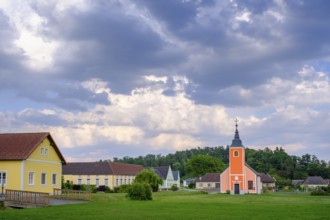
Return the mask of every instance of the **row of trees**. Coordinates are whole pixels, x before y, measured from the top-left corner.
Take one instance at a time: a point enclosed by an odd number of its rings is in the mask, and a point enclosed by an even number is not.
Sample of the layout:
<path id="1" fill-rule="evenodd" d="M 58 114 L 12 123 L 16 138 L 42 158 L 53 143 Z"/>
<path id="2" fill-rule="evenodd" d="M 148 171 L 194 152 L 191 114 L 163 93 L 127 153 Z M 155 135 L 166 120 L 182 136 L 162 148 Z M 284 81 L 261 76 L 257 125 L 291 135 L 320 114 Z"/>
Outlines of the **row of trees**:
<path id="1" fill-rule="evenodd" d="M 208 147 L 179 151 L 173 154 L 163 155 L 157 155 L 149 154 L 145 156 L 141 156 L 134 158 L 127 156 L 121 159 L 114 158 L 114 161 L 133 164 L 139 164 L 146 167 L 170 166 L 175 170 L 179 170 L 182 178 L 195 177 L 203 175 L 207 172 L 222 172 L 224 168 L 228 166 L 229 160 L 229 147 L 218 146 L 220 147 Z M 274 176 L 279 180 L 304 179 L 309 176 L 321 176 L 326 179 L 330 179 L 330 170 L 329 163 L 319 159 L 314 155 L 306 154 L 300 157 L 288 155 L 282 147 L 276 147 L 275 150 L 268 148 L 258 150 L 246 148 L 246 162 L 254 169 L 259 172 L 269 173 Z M 207 169 L 207 167 L 214 167 L 211 169 Z M 200 165 L 205 163 L 209 165 Z"/>

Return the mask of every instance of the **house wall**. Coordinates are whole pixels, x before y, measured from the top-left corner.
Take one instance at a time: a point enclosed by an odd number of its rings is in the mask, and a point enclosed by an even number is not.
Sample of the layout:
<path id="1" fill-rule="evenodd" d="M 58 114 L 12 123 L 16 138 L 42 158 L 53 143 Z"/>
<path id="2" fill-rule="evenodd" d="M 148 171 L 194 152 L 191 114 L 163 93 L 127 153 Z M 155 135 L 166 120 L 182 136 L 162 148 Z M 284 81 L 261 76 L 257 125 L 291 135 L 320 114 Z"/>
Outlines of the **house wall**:
<path id="1" fill-rule="evenodd" d="M 159 186 L 159 189 L 167 189 L 173 187 L 171 186 L 177 184 L 177 181 L 175 181 L 173 175 L 171 167 L 169 167 L 169 168 L 166 179 L 164 181 L 163 179 L 163 184 Z M 180 185 L 181 184 L 177 185 L 180 186 Z"/>
<path id="2" fill-rule="evenodd" d="M 114 187 L 126 184 L 132 184 L 135 178 L 135 176 L 131 175 L 63 175 L 64 181 L 68 181 L 73 184 L 79 184 L 79 179 L 81 180 L 81 184 L 88 184 L 87 179 L 89 179 L 89 185 L 96 185 L 97 179 L 99 180 L 99 184 L 97 185 L 105 185 L 109 187 L 110 189 L 114 189 Z M 108 179 L 108 184 L 106 184 L 106 179 Z"/>
<path id="3" fill-rule="evenodd" d="M 245 166 L 244 165 L 245 173 L 245 185 L 246 193 L 256 193 L 260 191 L 260 187 L 262 187 L 258 182 L 257 176 L 249 167 Z M 253 185 L 252 184 L 252 189 L 249 189 L 248 184 L 249 181 L 252 181 Z"/>
<path id="4" fill-rule="evenodd" d="M 0 161 L 0 172 L 5 172 L 6 174 L 6 184 L 4 184 L 4 191 L 7 189 L 17 190 L 21 190 L 21 184 L 20 186 L 21 179 L 21 175 L 22 161 Z M 1 194 L 2 186 L 2 185 L 0 185 L 0 192 Z"/>
<path id="5" fill-rule="evenodd" d="M 32 153 L 27 160 L 11 161 L 0 161 L 0 172 L 6 172 L 6 184 L 4 185 L 4 189 L 20 190 L 40 192 L 53 193 L 53 188 L 61 188 L 61 180 L 62 166 L 61 161 L 59 157 L 54 149 L 51 145 L 47 137 Z M 33 184 L 29 184 L 29 172 L 33 173 Z M 41 184 L 41 175 L 45 173 L 45 184 Z M 53 173 L 55 176 L 55 184 L 53 184 Z M 41 156 L 41 149 L 42 149 L 43 154 Z"/>
<path id="6" fill-rule="evenodd" d="M 229 190 L 230 190 L 229 183 L 229 168 L 227 168 L 224 172 L 220 174 L 220 193 L 226 193 L 228 189 Z"/>
<path id="7" fill-rule="evenodd" d="M 61 188 L 61 183 L 62 165 L 61 160 L 55 150 L 51 145 L 50 141 L 46 137 L 43 141 L 26 160 L 22 161 L 22 167 L 23 179 L 21 176 L 21 190 L 29 191 L 44 192 L 52 194 L 53 192 L 53 188 Z M 29 184 L 29 173 L 33 173 L 33 184 Z M 45 179 L 45 184 L 41 184 L 42 174 L 46 174 Z M 55 184 L 53 184 L 53 173 L 56 178 Z"/>
<path id="8" fill-rule="evenodd" d="M 215 189 L 216 187 L 216 183 L 214 182 L 196 182 L 196 189 Z"/>

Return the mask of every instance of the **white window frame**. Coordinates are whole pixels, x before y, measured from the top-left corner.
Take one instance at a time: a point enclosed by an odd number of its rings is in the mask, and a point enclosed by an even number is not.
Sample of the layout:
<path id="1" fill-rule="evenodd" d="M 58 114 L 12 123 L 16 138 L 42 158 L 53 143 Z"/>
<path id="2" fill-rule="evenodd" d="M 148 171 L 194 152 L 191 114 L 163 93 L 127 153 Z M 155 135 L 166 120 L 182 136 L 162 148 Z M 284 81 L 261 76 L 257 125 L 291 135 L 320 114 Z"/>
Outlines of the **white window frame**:
<path id="1" fill-rule="evenodd" d="M 86 185 L 90 185 L 90 177 L 87 177 L 86 181 Z"/>
<path id="2" fill-rule="evenodd" d="M 78 179 L 78 185 L 81 185 L 82 183 L 82 178 L 80 176 Z"/>
<path id="3" fill-rule="evenodd" d="M 52 173 L 52 185 L 54 185 L 52 186 L 57 185 L 57 174 L 56 173 Z"/>
<path id="4" fill-rule="evenodd" d="M 34 171 L 30 171 L 28 174 L 28 185 L 32 186 L 35 185 L 35 172 Z"/>
<path id="5" fill-rule="evenodd" d="M 0 171 L 0 186 L 6 186 L 7 182 L 7 172 L 5 171 Z"/>
<path id="6" fill-rule="evenodd" d="M 46 180 L 47 176 L 45 172 L 41 173 L 41 174 L 40 178 L 41 176 L 40 183 L 43 187 L 44 186 L 46 185 L 47 181 Z M 44 183 L 43 181 L 44 179 Z"/>
<path id="7" fill-rule="evenodd" d="M 40 150 L 40 155 L 43 156 L 44 156 L 44 150 L 43 146 Z"/>
<path id="8" fill-rule="evenodd" d="M 44 156 L 48 156 L 48 148 L 44 148 Z"/>
<path id="9" fill-rule="evenodd" d="M 97 183 L 95 185 L 98 187 L 100 185 L 100 181 L 99 178 L 96 178 L 95 182 Z"/>
<path id="10" fill-rule="evenodd" d="M 109 185 L 108 178 L 105 178 L 104 181 L 104 185 L 107 186 Z"/>

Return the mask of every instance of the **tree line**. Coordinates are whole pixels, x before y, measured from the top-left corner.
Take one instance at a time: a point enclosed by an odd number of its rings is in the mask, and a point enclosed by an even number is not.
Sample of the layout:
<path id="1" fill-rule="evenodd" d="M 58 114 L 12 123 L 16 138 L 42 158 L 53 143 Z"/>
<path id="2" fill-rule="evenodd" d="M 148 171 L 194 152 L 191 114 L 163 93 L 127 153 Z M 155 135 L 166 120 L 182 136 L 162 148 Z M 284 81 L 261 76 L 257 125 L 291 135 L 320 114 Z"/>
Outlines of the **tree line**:
<path id="1" fill-rule="evenodd" d="M 276 178 L 278 183 L 283 182 L 284 184 L 291 182 L 292 179 L 304 179 L 309 176 L 320 176 L 326 179 L 330 179 L 330 169 L 329 165 L 330 163 L 323 160 L 319 160 L 315 155 L 305 154 L 301 156 L 288 155 L 283 148 L 277 147 L 273 150 L 269 148 L 256 150 L 248 148 L 245 149 L 246 161 L 250 166 L 258 172 L 268 173 Z M 179 170 L 182 179 L 193 177 L 198 177 L 192 170 L 189 161 L 194 155 L 206 155 L 217 159 L 220 164 L 218 172 L 222 172 L 223 169 L 228 166 L 229 160 L 229 147 L 217 146 L 219 147 L 209 147 L 189 149 L 190 150 L 179 151 L 165 155 L 157 154 L 159 155 L 150 154 L 133 158 L 133 157 L 126 156 L 120 159 L 118 158 L 114 158 L 114 162 L 118 162 L 143 165 L 145 167 L 171 166 L 173 170 Z"/>

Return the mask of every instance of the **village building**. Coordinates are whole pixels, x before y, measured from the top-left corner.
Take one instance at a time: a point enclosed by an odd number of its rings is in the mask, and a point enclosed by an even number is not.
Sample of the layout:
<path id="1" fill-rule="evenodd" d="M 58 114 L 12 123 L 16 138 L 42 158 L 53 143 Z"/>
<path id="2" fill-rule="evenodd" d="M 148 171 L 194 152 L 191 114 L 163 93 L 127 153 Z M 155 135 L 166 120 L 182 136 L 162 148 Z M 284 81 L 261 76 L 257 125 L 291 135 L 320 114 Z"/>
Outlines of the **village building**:
<path id="1" fill-rule="evenodd" d="M 210 191 L 214 190 L 219 191 L 220 189 L 220 173 L 208 173 L 196 180 L 196 189 L 204 190 L 206 191 Z"/>
<path id="2" fill-rule="evenodd" d="M 180 187 L 180 176 L 179 171 L 172 171 L 171 167 L 169 166 L 163 166 L 161 167 L 154 167 L 153 169 L 158 176 L 163 180 L 163 184 L 159 186 L 160 191 L 161 190 L 164 189 L 168 189 L 175 185 L 178 187 Z"/>
<path id="3" fill-rule="evenodd" d="M 329 182 L 325 180 L 321 177 L 319 176 L 310 176 L 304 180 L 304 182 L 300 185 L 304 188 L 314 189 L 320 187 L 326 187 L 330 184 L 327 183 Z"/>
<path id="4" fill-rule="evenodd" d="M 225 171 L 220 174 L 220 192 L 225 193 L 229 192 L 231 194 L 244 194 L 249 193 L 260 194 L 262 191 L 262 185 L 261 178 L 260 174 L 248 165 L 245 161 L 245 149 L 239 136 L 237 121 L 236 119 L 236 129 L 234 137 L 231 144 L 229 148 L 229 167 Z"/>
<path id="5" fill-rule="evenodd" d="M 277 189 L 276 188 L 275 182 L 276 182 L 275 178 L 271 176 L 267 173 L 268 174 L 263 173 L 259 173 L 260 175 L 262 186 L 263 191 L 268 191 L 273 192 Z"/>
<path id="6" fill-rule="evenodd" d="M 82 162 L 68 163 L 63 166 L 63 175 L 64 181 L 73 184 L 82 185 L 80 184 L 92 185 L 96 185 L 97 187 L 101 185 L 107 186 L 111 189 L 126 184 L 132 184 L 137 174 L 143 170 L 143 166 L 139 165 L 121 163 L 117 162 L 110 162 L 105 161 L 101 162 Z"/>
<path id="7" fill-rule="evenodd" d="M 40 192 L 53 194 L 53 188 L 61 189 L 61 185 L 62 165 L 66 165 L 66 162 L 50 133 L 44 132 L 42 133 L 14 133 L 0 134 L 0 182 L 1 192 L 7 190 L 15 190 Z"/>

